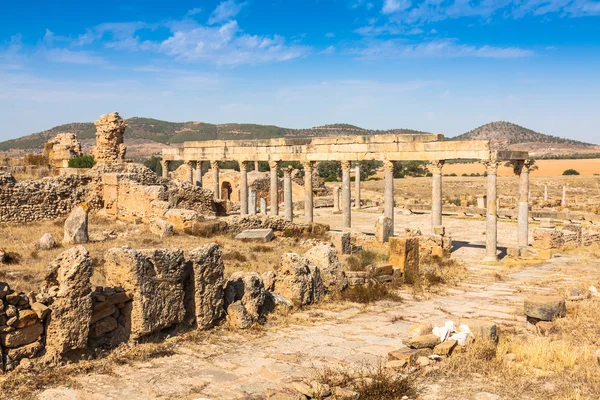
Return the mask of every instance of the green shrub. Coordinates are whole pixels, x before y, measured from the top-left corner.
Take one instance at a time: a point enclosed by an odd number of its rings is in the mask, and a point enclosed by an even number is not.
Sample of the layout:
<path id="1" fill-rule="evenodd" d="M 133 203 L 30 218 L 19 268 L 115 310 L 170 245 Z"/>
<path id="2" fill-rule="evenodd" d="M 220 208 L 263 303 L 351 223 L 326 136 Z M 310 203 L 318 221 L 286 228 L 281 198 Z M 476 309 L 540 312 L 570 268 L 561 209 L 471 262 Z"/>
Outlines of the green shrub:
<path id="1" fill-rule="evenodd" d="M 83 155 L 69 160 L 68 165 L 71 168 L 91 168 L 95 165 L 95 161 L 92 155 Z"/>
<path id="2" fill-rule="evenodd" d="M 580 175 L 580 173 L 576 170 L 572 169 L 568 169 L 563 172 L 563 176 L 569 176 L 576 175 Z"/>

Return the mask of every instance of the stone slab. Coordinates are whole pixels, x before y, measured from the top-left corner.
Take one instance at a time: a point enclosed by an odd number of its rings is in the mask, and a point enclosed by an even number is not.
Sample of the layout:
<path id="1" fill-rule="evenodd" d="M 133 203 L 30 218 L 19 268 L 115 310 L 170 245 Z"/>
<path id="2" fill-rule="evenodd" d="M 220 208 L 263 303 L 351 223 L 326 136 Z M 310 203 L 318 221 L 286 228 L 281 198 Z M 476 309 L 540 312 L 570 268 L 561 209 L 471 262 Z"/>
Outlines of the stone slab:
<path id="1" fill-rule="evenodd" d="M 249 229 L 251 230 L 246 230 L 242 232 L 235 237 L 236 240 L 258 241 L 267 242 L 274 240 L 274 234 L 272 229 Z"/>

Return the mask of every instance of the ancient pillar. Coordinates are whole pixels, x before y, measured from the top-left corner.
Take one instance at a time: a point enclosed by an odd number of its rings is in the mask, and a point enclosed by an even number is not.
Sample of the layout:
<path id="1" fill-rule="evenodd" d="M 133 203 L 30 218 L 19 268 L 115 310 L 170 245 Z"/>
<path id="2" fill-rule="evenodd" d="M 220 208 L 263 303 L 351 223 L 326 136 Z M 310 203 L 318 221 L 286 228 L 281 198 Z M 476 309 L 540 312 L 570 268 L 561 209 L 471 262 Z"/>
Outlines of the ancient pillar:
<path id="1" fill-rule="evenodd" d="M 213 175 L 214 184 L 213 188 L 214 192 L 214 199 L 218 201 L 220 198 L 220 193 L 219 172 L 219 168 L 218 161 L 211 161 L 211 168 Z"/>
<path id="2" fill-rule="evenodd" d="M 196 186 L 202 188 L 203 184 L 202 182 L 203 176 L 203 169 L 202 171 L 203 165 L 203 161 L 197 161 L 196 164 L 196 179 L 195 177 L 196 182 Z"/>
<path id="3" fill-rule="evenodd" d="M 293 167 L 289 166 L 283 170 L 284 176 L 283 180 L 284 188 L 284 215 L 287 220 L 291 222 L 293 221 L 293 208 L 292 191 L 292 187 L 291 174 L 293 170 Z"/>
<path id="4" fill-rule="evenodd" d="M 492 160 L 483 163 L 486 165 L 488 186 L 487 189 L 487 207 L 486 230 L 486 261 L 497 261 L 497 181 L 498 161 Z"/>
<path id="5" fill-rule="evenodd" d="M 249 187 L 248 192 L 248 209 L 249 215 L 256 215 L 257 212 L 256 207 L 257 193 L 255 189 Z"/>
<path id="6" fill-rule="evenodd" d="M 355 167 L 355 195 L 354 193 L 355 199 L 355 208 L 360 210 L 361 206 L 361 190 L 360 186 L 361 182 L 361 177 L 360 166 L 358 163 Z"/>
<path id="7" fill-rule="evenodd" d="M 244 216 L 248 215 L 248 185 L 247 172 L 248 162 L 244 161 L 239 162 L 240 168 L 240 215 Z"/>
<path id="8" fill-rule="evenodd" d="M 278 169 L 279 161 L 269 161 L 270 171 L 270 200 L 271 204 L 270 215 L 274 216 L 278 216 L 278 206 L 279 202 L 278 195 Z"/>
<path id="9" fill-rule="evenodd" d="M 442 170 L 444 163 L 443 159 L 438 161 L 432 161 L 430 167 L 432 174 L 432 229 L 437 226 L 442 226 Z"/>
<path id="10" fill-rule="evenodd" d="M 342 212 L 342 226 L 345 228 L 351 228 L 351 186 L 350 177 L 351 161 L 341 161 L 342 173 L 342 206 L 341 204 Z"/>
<path id="11" fill-rule="evenodd" d="M 518 161 L 516 170 L 519 174 L 519 182 L 518 207 L 518 247 L 526 247 L 529 243 L 528 239 L 529 231 L 529 183 L 530 185 L 529 177 L 530 169 L 532 164 L 530 160 Z"/>
<path id="12" fill-rule="evenodd" d="M 260 213 L 264 215 L 268 214 L 267 213 L 267 203 L 266 199 L 261 197 L 260 200 Z"/>
<path id="13" fill-rule="evenodd" d="M 259 161 L 254 161 L 254 171 L 259 172 Z"/>
<path id="14" fill-rule="evenodd" d="M 304 185 L 305 199 L 304 204 L 305 224 L 313 224 L 313 162 L 308 161 L 303 163 L 304 169 Z"/>
<path id="15" fill-rule="evenodd" d="M 384 181 L 385 186 L 384 189 L 384 216 L 391 218 L 392 229 L 390 233 L 390 237 L 394 235 L 394 179 L 393 175 L 394 165 L 392 161 L 384 161 L 384 172 L 385 170 Z"/>
<path id="16" fill-rule="evenodd" d="M 544 191 L 544 201 L 548 201 L 548 184 L 545 184 Z"/>
<path id="17" fill-rule="evenodd" d="M 187 176 L 187 180 L 190 184 L 194 185 L 194 161 L 187 161 L 186 164 L 188 167 Z"/>
<path id="18" fill-rule="evenodd" d="M 566 186 L 567 185 L 563 186 L 563 192 L 562 196 L 561 205 L 562 207 L 566 207 L 567 205 L 567 190 Z"/>
<path id="19" fill-rule="evenodd" d="M 162 173 L 162 177 L 164 178 L 168 178 L 169 176 L 168 165 L 169 167 L 169 161 L 167 160 L 161 160 Z"/>
<path id="20" fill-rule="evenodd" d="M 337 185 L 333 187 L 333 200 L 334 212 L 337 213 L 341 212 L 340 205 L 340 186 L 337 186 Z"/>

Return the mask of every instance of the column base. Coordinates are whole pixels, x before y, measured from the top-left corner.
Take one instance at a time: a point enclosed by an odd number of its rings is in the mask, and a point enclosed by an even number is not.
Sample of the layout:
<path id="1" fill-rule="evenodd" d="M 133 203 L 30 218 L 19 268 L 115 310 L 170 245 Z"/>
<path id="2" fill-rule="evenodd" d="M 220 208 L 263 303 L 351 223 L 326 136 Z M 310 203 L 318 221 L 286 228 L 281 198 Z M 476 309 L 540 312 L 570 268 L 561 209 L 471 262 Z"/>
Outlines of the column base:
<path id="1" fill-rule="evenodd" d="M 497 262 L 499 260 L 498 256 L 485 256 L 482 261 L 487 262 Z"/>

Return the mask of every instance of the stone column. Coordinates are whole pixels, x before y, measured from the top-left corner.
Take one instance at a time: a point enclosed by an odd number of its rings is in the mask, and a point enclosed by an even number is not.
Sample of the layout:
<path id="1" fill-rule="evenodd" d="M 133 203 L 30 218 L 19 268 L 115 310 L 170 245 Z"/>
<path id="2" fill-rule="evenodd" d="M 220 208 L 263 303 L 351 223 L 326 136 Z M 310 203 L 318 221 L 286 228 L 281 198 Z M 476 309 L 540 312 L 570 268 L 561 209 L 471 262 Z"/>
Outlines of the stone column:
<path id="1" fill-rule="evenodd" d="M 203 165 L 203 161 L 197 161 L 196 164 L 196 186 L 202 188 L 203 186 L 202 180 L 203 178 L 203 169 L 202 171 Z"/>
<path id="2" fill-rule="evenodd" d="M 194 161 L 187 161 L 186 164 L 188 167 L 188 172 L 187 180 L 190 184 L 194 185 Z"/>
<path id="3" fill-rule="evenodd" d="M 351 186 L 350 177 L 351 161 L 341 161 L 342 173 L 342 202 L 341 206 L 342 210 L 342 226 L 345 228 L 351 228 Z"/>
<path id="4" fill-rule="evenodd" d="M 259 172 L 259 161 L 254 161 L 254 171 Z"/>
<path id="5" fill-rule="evenodd" d="M 384 169 L 385 173 L 384 178 L 384 216 L 391 218 L 392 222 L 392 231 L 390 232 L 390 236 L 394 236 L 394 184 L 394 180 L 393 175 L 394 165 L 392 161 L 384 161 Z"/>
<path id="6" fill-rule="evenodd" d="M 356 209 L 360 209 L 361 207 L 361 173 L 360 166 L 358 163 L 355 167 L 355 195 L 354 193 L 355 199 L 355 205 L 354 205 Z"/>
<path id="7" fill-rule="evenodd" d="M 545 184 L 544 191 L 544 201 L 548 201 L 548 184 Z"/>
<path id="8" fill-rule="evenodd" d="M 261 197 L 260 200 L 260 213 L 264 215 L 268 214 L 267 213 L 267 204 L 266 199 Z"/>
<path id="9" fill-rule="evenodd" d="M 303 163 L 304 169 L 304 183 L 305 199 L 304 204 L 305 224 L 312 224 L 314 216 L 313 213 L 313 163 L 314 162 L 308 161 Z"/>
<path id="10" fill-rule="evenodd" d="M 164 178 L 168 178 L 169 176 L 168 165 L 169 167 L 169 161 L 167 160 L 161 160 L 162 172 L 162 177 Z"/>
<path id="11" fill-rule="evenodd" d="M 432 161 L 430 165 L 430 169 L 432 173 L 432 229 L 437 226 L 442 226 L 442 170 L 444 163 L 443 159 L 438 161 Z"/>
<path id="12" fill-rule="evenodd" d="M 248 215 L 248 184 L 247 173 L 248 161 L 239 161 L 240 169 L 240 215 L 244 216 Z"/>
<path id="13" fill-rule="evenodd" d="M 523 161 L 519 161 L 515 170 L 515 171 L 519 173 L 519 183 L 518 206 L 518 247 L 525 247 L 529 245 L 529 186 L 530 182 L 529 175 L 532 164 L 530 160 Z"/>
<path id="14" fill-rule="evenodd" d="M 249 215 L 256 215 L 257 211 L 256 203 L 257 197 L 257 193 L 255 189 L 249 187 L 248 192 L 248 209 Z"/>
<path id="15" fill-rule="evenodd" d="M 214 192 L 214 199 L 218 201 L 219 199 L 220 201 L 220 193 L 219 172 L 219 168 L 218 161 L 211 161 L 211 168 L 213 175 L 214 184 L 213 188 Z"/>
<path id="16" fill-rule="evenodd" d="M 271 216 L 276 216 L 279 214 L 278 207 L 279 203 L 278 194 L 278 169 L 279 161 L 269 161 L 270 171 L 270 200 L 271 204 L 270 213 Z"/>
<path id="17" fill-rule="evenodd" d="M 293 221 L 293 210 L 292 187 L 291 175 L 293 168 L 289 166 L 283 170 L 284 176 L 283 180 L 284 188 L 284 215 L 287 220 L 291 222 Z"/>
<path id="18" fill-rule="evenodd" d="M 492 160 L 483 163 L 486 165 L 488 186 L 487 189 L 487 207 L 486 230 L 486 256 L 484 260 L 489 261 L 497 261 L 497 181 L 498 161 Z"/>
<path id="19" fill-rule="evenodd" d="M 340 205 L 340 186 L 337 186 L 337 185 L 333 187 L 333 202 L 334 212 L 337 213 L 341 212 Z"/>
<path id="20" fill-rule="evenodd" d="M 564 187 L 563 185 L 563 190 L 561 204 L 562 207 L 566 207 L 567 205 L 567 189 L 566 184 Z"/>

